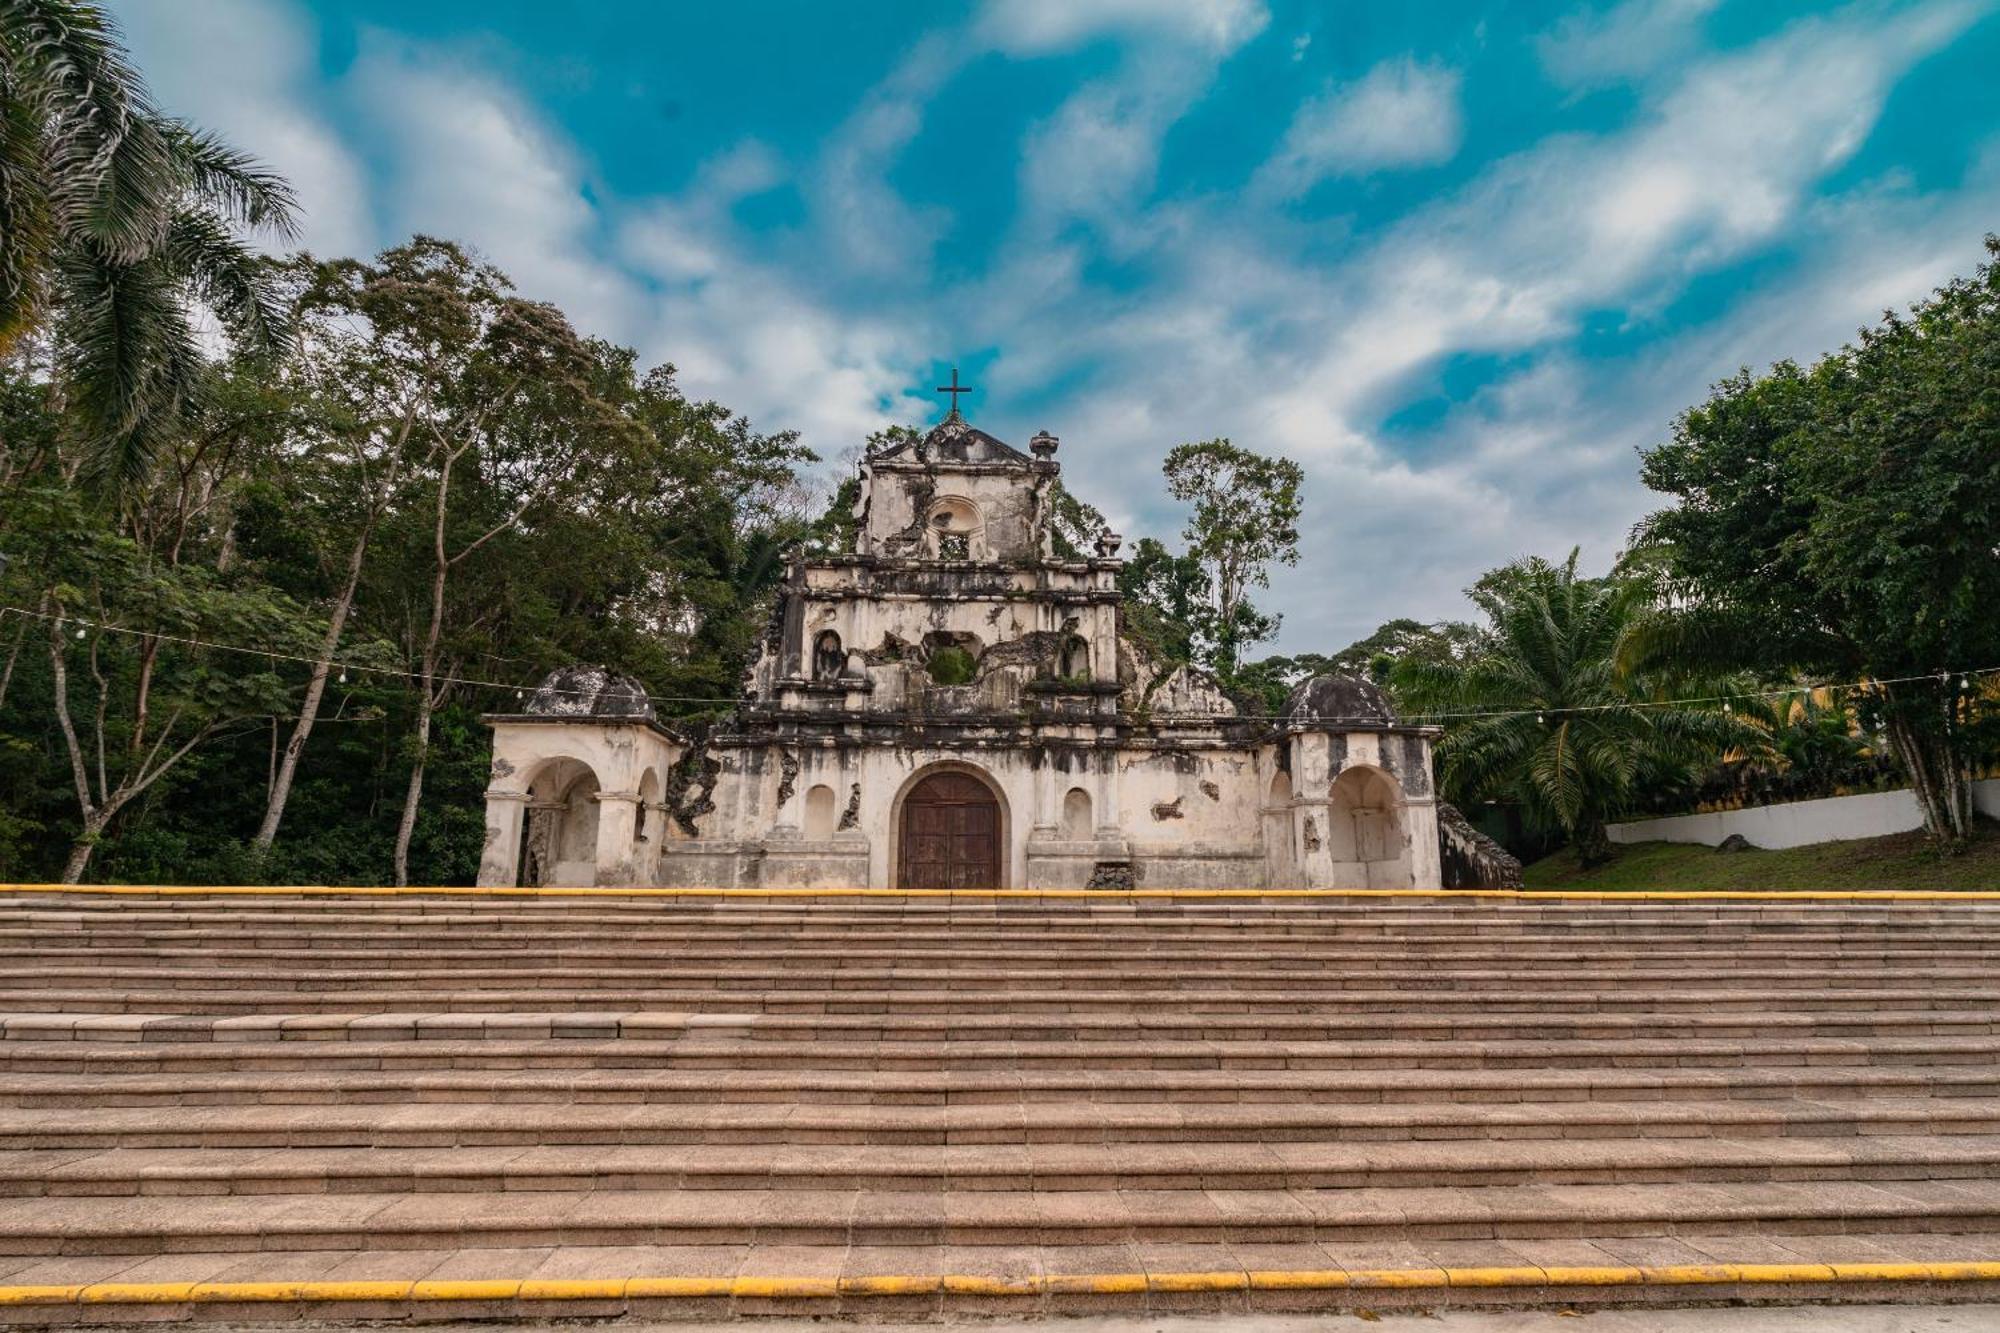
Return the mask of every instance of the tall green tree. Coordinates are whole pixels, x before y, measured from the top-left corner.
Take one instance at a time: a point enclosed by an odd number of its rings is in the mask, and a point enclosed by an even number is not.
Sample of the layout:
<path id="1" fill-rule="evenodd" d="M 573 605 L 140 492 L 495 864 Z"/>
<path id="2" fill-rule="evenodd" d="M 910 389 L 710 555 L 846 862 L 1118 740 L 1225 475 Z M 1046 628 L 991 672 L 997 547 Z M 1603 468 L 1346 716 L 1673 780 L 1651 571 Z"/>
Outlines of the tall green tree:
<path id="1" fill-rule="evenodd" d="M 196 329 L 204 311 L 238 352 L 267 350 L 280 340 L 284 309 L 264 264 L 245 238 L 260 232 L 282 239 L 291 236 L 296 204 L 284 180 L 211 134 L 158 112 L 120 46 L 115 28 L 99 5 L 80 0 L 0 0 L 0 352 L 33 327 L 52 333 L 68 420 L 90 448 L 90 463 L 131 482 L 180 433 L 208 390 L 206 360 Z"/>
<path id="2" fill-rule="evenodd" d="M 186 433 L 162 454 L 143 485 L 128 486 L 115 507 L 71 483 L 75 470 L 64 454 L 80 447 L 57 428 L 46 394 L 5 392 L 9 432 L 51 442 L 0 499 L 0 519 L 8 533 L 0 600 L 22 612 L 0 688 L 6 744 L 32 746 L 48 757 L 39 786 L 45 794 L 67 789 L 74 802 L 66 820 L 54 805 L 42 806 L 44 828 L 72 827 L 59 873 L 64 882 L 79 881 L 116 821 L 180 774 L 186 764 L 285 707 L 290 687 L 271 657 L 212 649 L 210 643 L 247 645 L 266 653 L 291 653 L 311 630 L 310 616 L 243 566 L 234 549 L 235 517 L 245 484 L 267 460 L 282 429 L 261 386 L 261 366 L 232 367 Z M 20 656 L 30 631 L 42 641 L 45 673 L 30 674 Z"/>
<path id="3" fill-rule="evenodd" d="M 1850 345 L 1809 368 L 1782 362 L 1762 377 L 1740 372 L 1676 421 L 1672 438 L 1643 455 L 1642 479 L 1678 503 L 1651 516 L 1638 529 L 1672 575 L 1673 605 L 1635 645 L 1636 662 L 1692 661 L 1771 672 L 1788 669 L 1821 680 L 1872 682 L 1854 699 L 1867 725 L 1881 728 L 1919 802 L 1929 836 L 1947 852 L 1962 847 L 1971 830 L 1971 769 L 1983 746 L 1987 710 L 1980 692 L 1959 672 L 2000 662 L 2000 427 L 2000 238 L 1988 238 L 1989 262 L 1898 315 L 1892 311 Z"/>
<path id="4" fill-rule="evenodd" d="M 1179 445 L 1169 452 L 1162 466 L 1170 495 L 1192 507 L 1183 535 L 1189 555 L 1199 562 L 1208 579 L 1206 624 L 1209 663 L 1226 678 L 1234 674 L 1244 647 L 1275 635 L 1279 617 L 1260 613 L 1247 599 L 1250 589 L 1268 587 L 1271 564 L 1297 564 L 1303 471 L 1289 459 L 1262 456 L 1221 439 Z"/>
<path id="5" fill-rule="evenodd" d="M 1664 705 L 1646 678 L 1620 670 L 1619 657 L 1625 638 L 1649 606 L 1653 588 L 1641 578 L 1580 578 L 1575 550 L 1561 565 L 1533 557 L 1493 572 L 1467 593 L 1488 621 L 1476 650 L 1463 659 L 1407 658 L 1391 676 L 1400 697 L 1422 715 L 1436 716 L 1447 728 L 1436 752 L 1443 784 L 1456 800 L 1518 803 L 1531 827 L 1570 838 L 1586 865 L 1601 863 L 1611 854 L 1606 824 L 1628 807 L 1643 774 L 1664 763 L 1715 757 L 1731 746 L 1756 743 L 1755 731 L 1721 709 Z"/>

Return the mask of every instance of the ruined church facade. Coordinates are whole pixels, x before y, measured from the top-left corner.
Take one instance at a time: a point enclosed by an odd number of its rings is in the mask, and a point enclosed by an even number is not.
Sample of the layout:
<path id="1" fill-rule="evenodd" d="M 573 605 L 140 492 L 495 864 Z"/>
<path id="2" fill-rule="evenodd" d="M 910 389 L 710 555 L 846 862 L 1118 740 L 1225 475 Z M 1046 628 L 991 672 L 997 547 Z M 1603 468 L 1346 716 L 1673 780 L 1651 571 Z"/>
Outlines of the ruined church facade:
<path id="1" fill-rule="evenodd" d="M 488 718 L 496 733 L 480 884 L 960 888 L 1409 888 L 1441 885 L 1439 817 L 1430 764 L 1435 728 L 1402 724 L 1371 683 L 1333 676 L 1306 682 L 1277 717 L 1247 716 L 1202 672 L 1163 664 L 1121 631 L 1118 537 L 1106 531 L 1085 554 L 1061 550 L 1051 510 L 1059 441 L 1043 432 L 1021 453 L 953 413 L 927 434 L 863 459 L 852 550 L 794 558 L 740 704 L 728 721 L 696 731 L 662 723 L 637 684 L 592 668 L 555 672 L 522 712 Z"/>

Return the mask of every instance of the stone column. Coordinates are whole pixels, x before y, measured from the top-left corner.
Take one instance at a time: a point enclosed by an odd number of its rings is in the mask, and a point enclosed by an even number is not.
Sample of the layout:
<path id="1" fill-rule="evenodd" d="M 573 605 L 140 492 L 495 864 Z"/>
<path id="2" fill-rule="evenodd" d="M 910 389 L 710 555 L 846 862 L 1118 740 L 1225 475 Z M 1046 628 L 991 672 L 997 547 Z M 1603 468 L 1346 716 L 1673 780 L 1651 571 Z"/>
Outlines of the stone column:
<path id="1" fill-rule="evenodd" d="M 1294 789 L 1291 816 L 1297 860 L 1296 871 L 1303 888 L 1323 888 L 1332 886 L 1331 855 L 1327 845 L 1329 832 L 1330 790 L 1335 762 L 1328 735 L 1317 732 L 1301 732 L 1291 738 Z"/>
<path id="2" fill-rule="evenodd" d="M 510 887 L 515 885 L 519 869 L 525 808 L 529 798 L 527 793 L 515 791 L 489 791 L 486 796 L 486 829 L 477 882 L 480 887 Z"/>
<path id="3" fill-rule="evenodd" d="M 670 807 L 662 802 L 647 802 L 644 806 L 647 842 L 638 851 L 640 877 L 643 884 L 652 885 L 659 883 L 659 868 L 668 843 L 672 837 Z"/>
<path id="4" fill-rule="evenodd" d="M 1409 845 L 1409 862 L 1411 869 L 1411 887 L 1421 889 L 1441 889 L 1443 885 L 1436 803 L 1435 797 L 1407 800 L 1401 812 Z"/>
<path id="5" fill-rule="evenodd" d="M 1099 839 L 1124 837 L 1120 791 L 1121 782 L 1117 750 L 1102 750 L 1094 752 L 1094 758 L 1104 765 L 1097 785 L 1099 793 L 1096 813 L 1097 831 Z"/>
<path id="6" fill-rule="evenodd" d="M 598 804 L 596 883 L 601 886 L 634 886 L 639 878 L 635 858 L 635 844 L 637 811 L 642 799 L 637 792 L 600 792 L 593 798 Z"/>

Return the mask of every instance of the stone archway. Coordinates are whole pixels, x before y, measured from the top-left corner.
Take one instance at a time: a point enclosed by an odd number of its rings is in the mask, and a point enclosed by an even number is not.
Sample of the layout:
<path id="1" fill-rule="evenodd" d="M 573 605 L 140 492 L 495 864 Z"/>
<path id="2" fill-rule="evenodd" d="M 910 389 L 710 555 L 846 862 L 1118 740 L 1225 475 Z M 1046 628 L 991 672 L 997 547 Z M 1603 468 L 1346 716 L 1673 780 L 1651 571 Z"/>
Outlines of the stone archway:
<path id="1" fill-rule="evenodd" d="M 1406 888 L 1411 886 L 1409 851 L 1403 828 L 1401 792 L 1390 775 L 1371 766 L 1355 766 L 1341 772 L 1329 791 L 1327 847 L 1339 887 Z"/>
<path id="2" fill-rule="evenodd" d="M 590 766 L 572 758 L 556 758 L 541 767 L 528 787 L 527 827 L 521 850 L 521 866 L 516 882 L 529 886 L 592 886 L 596 881 L 599 810 L 597 798 L 600 782 Z"/>
<path id="3" fill-rule="evenodd" d="M 997 889 L 1002 887 L 1007 849 L 1004 805 L 996 789 L 969 769 L 948 766 L 921 774 L 910 784 L 899 801 L 896 822 L 896 887 L 908 889 Z"/>

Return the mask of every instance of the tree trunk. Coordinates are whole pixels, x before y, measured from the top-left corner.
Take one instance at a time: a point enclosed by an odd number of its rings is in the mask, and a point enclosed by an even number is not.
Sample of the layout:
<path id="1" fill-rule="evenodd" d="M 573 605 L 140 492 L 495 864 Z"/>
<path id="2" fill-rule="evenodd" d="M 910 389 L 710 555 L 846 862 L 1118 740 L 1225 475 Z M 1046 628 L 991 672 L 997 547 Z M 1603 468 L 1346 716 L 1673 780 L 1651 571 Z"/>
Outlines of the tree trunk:
<path id="1" fill-rule="evenodd" d="M 1585 868 L 1593 868 L 1609 861 L 1612 855 L 1611 844 L 1606 826 L 1601 821 L 1591 820 L 1581 824 L 1575 829 L 1574 834 L 1580 865 Z"/>
<path id="2" fill-rule="evenodd" d="M 427 762 L 433 708 L 429 689 L 426 685 L 415 733 L 415 752 L 399 822 L 394 854 L 394 883 L 399 887 L 409 885 L 408 856 L 420 803 Z"/>
<path id="3" fill-rule="evenodd" d="M 102 824 L 93 825 L 93 821 L 86 821 L 83 832 L 73 844 L 69 857 L 63 870 L 60 882 L 66 885 L 74 885 L 81 882 L 94 848 L 97 835 L 101 830 Z"/>
<path id="4" fill-rule="evenodd" d="M 369 520 L 353 547 L 344 583 L 314 665 L 294 728 L 283 753 L 254 844 L 258 856 L 268 851 L 276 837 L 303 750 L 315 724 L 331 667 L 356 597 L 373 522 Z"/>
<path id="5" fill-rule="evenodd" d="M 447 455 L 440 475 L 434 529 L 434 567 L 430 619 L 422 661 L 420 705 L 411 774 L 400 819 L 394 853 L 394 882 L 399 887 L 408 885 L 408 852 L 418 811 L 429 747 L 433 712 L 439 697 L 434 686 L 444 613 L 446 582 L 451 565 L 444 542 L 449 490 L 457 454 Z"/>
<path id="6" fill-rule="evenodd" d="M 1899 709 L 1887 709 L 1886 725 L 1890 746 L 1906 776 L 1923 817 L 1926 835 L 1943 851 L 1953 854 L 1963 850 L 1971 833 L 1970 772 L 1947 727 L 1937 733 L 1916 725 Z"/>

